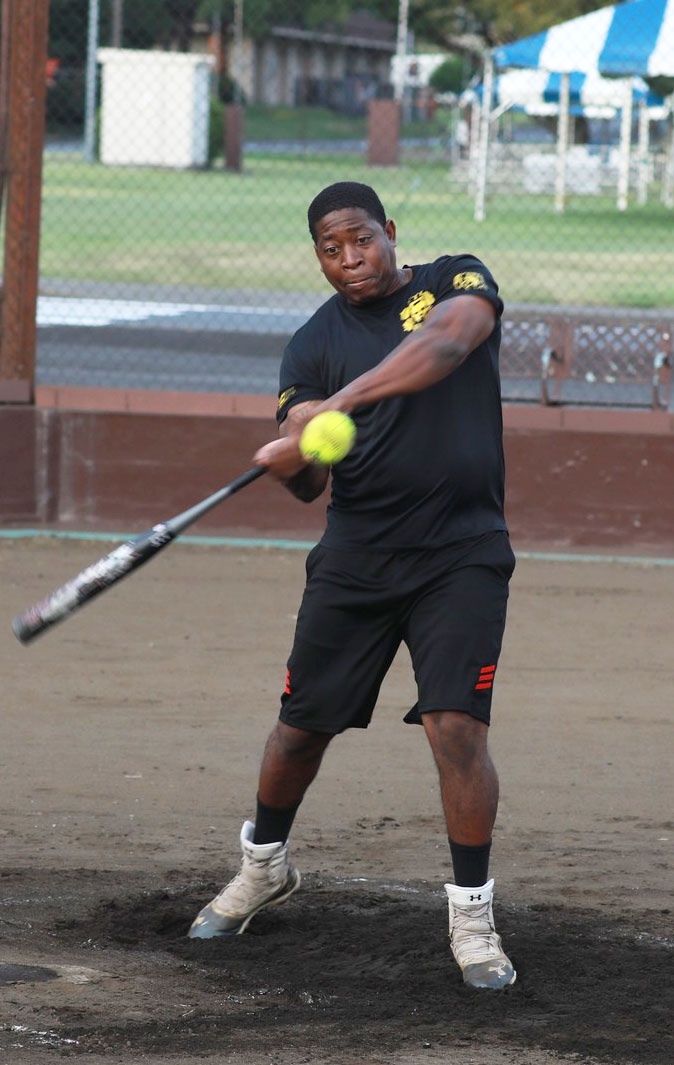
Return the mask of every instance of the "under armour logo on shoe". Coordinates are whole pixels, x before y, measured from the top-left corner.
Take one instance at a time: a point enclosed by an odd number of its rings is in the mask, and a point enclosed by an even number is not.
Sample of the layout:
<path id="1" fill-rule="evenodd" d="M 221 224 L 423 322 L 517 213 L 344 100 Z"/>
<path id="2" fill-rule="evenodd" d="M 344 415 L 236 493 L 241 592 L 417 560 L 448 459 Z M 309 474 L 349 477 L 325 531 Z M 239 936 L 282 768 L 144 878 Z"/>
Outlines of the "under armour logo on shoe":
<path id="1" fill-rule="evenodd" d="M 470 897 L 470 901 L 481 901 L 483 895 L 479 894 L 477 895 L 471 895 Z"/>
<path id="2" fill-rule="evenodd" d="M 488 971 L 496 973 L 500 977 L 505 977 L 506 973 L 505 964 L 506 963 L 502 962 L 497 965 L 489 967 Z"/>

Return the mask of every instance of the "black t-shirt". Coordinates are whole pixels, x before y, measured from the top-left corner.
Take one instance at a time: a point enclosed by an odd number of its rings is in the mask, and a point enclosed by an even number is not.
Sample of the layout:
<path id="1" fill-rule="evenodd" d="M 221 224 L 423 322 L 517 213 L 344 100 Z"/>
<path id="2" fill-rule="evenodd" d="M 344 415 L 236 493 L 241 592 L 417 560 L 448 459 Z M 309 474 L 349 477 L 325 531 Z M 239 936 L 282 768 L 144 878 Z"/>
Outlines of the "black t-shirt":
<path id="1" fill-rule="evenodd" d="M 329 547 L 432 548 L 506 527 L 503 513 L 504 481 L 501 398 L 498 365 L 502 305 L 497 286 L 484 264 L 472 255 L 443 256 L 432 263 L 413 266 L 412 280 L 390 295 L 371 304 L 355 305 L 335 293 L 290 340 L 282 358 L 277 419 L 280 424 L 291 407 L 301 402 L 326 399 L 362 373 L 374 367 L 413 330 L 419 327 L 433 304 L 462 294 L 481 295 L 494 305 L 499 319 L 490 337 L 470 354 L 458 369 L 443 380 L 418 393 L 387 399 L 354 412 L 357 434 L 355 448 L 332 470 L 332 491 L 322 543 Z"/>

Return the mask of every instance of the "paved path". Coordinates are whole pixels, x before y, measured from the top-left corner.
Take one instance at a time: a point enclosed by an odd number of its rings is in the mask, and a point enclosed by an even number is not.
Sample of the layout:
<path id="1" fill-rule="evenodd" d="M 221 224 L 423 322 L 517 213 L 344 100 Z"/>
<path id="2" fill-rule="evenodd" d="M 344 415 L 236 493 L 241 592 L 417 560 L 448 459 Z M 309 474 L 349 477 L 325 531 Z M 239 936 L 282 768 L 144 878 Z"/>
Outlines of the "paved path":
<path id="1" fill-rule="evenodd" d="M 261 299 L 235 300 L 228 303 L 87 297 L 41 296 L 38 305 L 37 384 L 44 385 L 180 390 L 214 392 L 229 391 L 262 394 L 277 393 L 279 358 L 288 339 L 306 320 L 319 299 L 304 298 L 302 307 L 294 310 L 289 297 L 287 306 L 271 303 L 267 293 Z"/>

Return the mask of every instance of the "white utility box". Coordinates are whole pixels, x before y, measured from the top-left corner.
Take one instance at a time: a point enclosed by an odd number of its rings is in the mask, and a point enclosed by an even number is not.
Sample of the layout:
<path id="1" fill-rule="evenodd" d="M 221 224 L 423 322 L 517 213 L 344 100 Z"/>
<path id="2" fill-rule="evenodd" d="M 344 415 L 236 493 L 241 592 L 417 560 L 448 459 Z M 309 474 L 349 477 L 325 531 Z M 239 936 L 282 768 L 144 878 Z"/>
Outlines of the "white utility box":
<path id="1" fill-rule="evenodd" d="M 208 160 L 210 80 L 213 57 L 202 54 L 104 48 L 98 50 L 97 57 L 102 66 L 100 158 L 107 165 L 141 165 L 174 168 L 205 167 Z"/>

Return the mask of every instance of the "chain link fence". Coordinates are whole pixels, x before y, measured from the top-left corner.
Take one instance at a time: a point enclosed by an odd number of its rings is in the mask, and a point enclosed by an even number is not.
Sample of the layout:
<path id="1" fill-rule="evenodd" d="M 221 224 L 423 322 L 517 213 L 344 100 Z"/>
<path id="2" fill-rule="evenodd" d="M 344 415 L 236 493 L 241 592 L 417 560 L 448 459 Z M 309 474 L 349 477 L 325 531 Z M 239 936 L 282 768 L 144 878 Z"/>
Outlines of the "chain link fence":
<path id="1" fill-rule="evenodd" d="M 310 23 L 301 0 L 272 5 L 240 0 L 232 4 L 53 0 L 50 13 L 39 279 L 37 384 L 274 393 L 280 352 L 287 338 L 330 293 L 315 261 L 306 223 L 306 206 L 322 186 L 341 179 L 374 184 L 397 227 L 400 260 L 410 264 L 454 252 L 474 252 L 490 265 L 506 302 L 503 365 L 505 399 L 536 403 L 565 402 L 670 407 L 671 332 L 674 321 L 674 238 L 671 88 L 629 79 L 633 108 L 627 129 L 625 79 L 591 89 L 571 84 L 569 99 L 539 71 L 519 71 L 519 86 L 498 74 L 485 106 L 480 62 L 434 53 L 415 40 L 412 17 L 401 53 L 400 25 L 361 9 L 336 25 Z"/>

